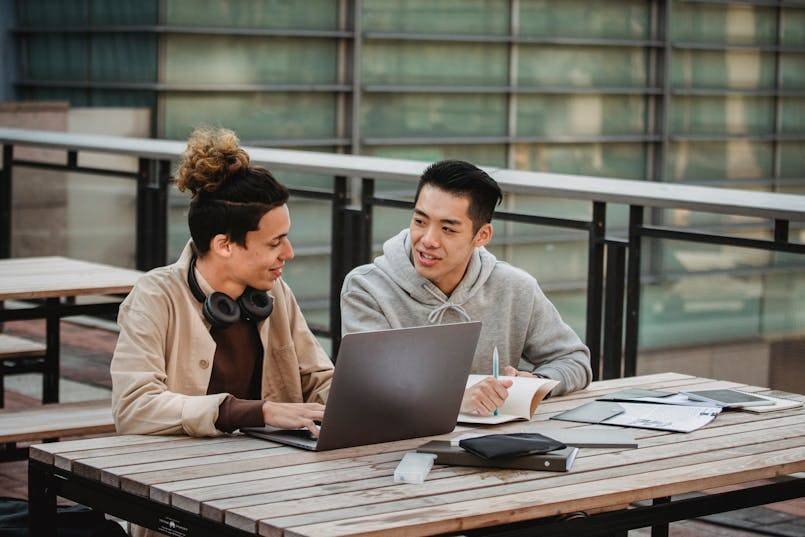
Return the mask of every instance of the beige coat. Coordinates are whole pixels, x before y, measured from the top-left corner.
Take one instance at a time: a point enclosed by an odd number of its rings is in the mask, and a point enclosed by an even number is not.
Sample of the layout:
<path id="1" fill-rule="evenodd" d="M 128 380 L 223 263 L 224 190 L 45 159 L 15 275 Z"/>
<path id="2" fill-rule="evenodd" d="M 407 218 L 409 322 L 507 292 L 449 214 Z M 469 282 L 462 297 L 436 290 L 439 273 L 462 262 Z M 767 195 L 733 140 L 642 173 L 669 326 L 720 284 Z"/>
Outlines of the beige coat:
<path id="1" fill-rule="evenodd" d="M 120 334 L 111 365 L 113 410 L 117 432 L 121 434 L 186 434 L 192 436 L 215 436 L 224 434 L 215 428 L 219 405 L 228 394 L 206 395 L 216 346 L 209 332 L 210 326 L 203 316 L 200 303 L 193 297 L 187 283 L 187 272 L 192 251 L 189 242 L 175 264 L 155 269 L 142 277 L 120 307 L 118 319 Z M 271 317 L 257 325 L 264 350 L 262 398 L 279 402 L 325 402 L 333 373 L 333 364 L 308 328 L 290 288 L 280 278 L 270 293 L 275 300 Z M 206 294 L 212 291 L 204 280 L 198 282 Z"/>

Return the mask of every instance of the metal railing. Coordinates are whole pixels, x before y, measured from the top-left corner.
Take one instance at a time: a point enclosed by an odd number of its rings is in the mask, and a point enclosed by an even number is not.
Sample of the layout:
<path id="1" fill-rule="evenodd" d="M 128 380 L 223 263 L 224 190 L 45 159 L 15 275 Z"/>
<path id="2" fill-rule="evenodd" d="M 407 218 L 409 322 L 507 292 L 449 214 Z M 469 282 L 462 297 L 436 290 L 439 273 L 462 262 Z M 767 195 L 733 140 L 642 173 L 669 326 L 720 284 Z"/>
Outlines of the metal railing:
<path id="1" fill-rule="evenodd" d="M 496 212 L 494 219 L 584 231 L 588 241 L 586 341 L 591 351 L 596 379 L 636 374 L 641 276 L 642 238 L 657 238 L 801 254 L 805 254 L 805 244 L 789 241 L 790 222 L 805 222 L 805 196 L 532 172 L 507 169 L 487 169 L 506 193 L 537 195 L 589 202 L 592 207 L 590 220 L 551 217 L 502 211 Z M 13 167 L 33 167 L 130 178 L 137 181 L 136 246 L 137 267 L 144 270 L 167 263 L 168 192 L 171 161 L 177 160 L 185 147 L 185 142 L 0 128 L 0 142 L 3 146 L 3 167 L 0 173 L 0 257 L 10 257 Z M 332 208 L 330 311 L 329 328 L 315 330 L 318 334 L 332 338 L 334 355 L 340 341 L 339 293 L 344 277 L 353 267 L 370 261 L 372 250 L 372 220 L 374 207 L 412 208 L 412 201 L 375 194 L 376 180 L 416 181 L 428 163 L 407 160 L 247 147 L 253 162 L 273 169 L 333 176 L 333 189 L 291 188 L 293 196 L 330 201 Z M 755 217 L 769 220 L 773 227 L 773 240 L 767 240 L 655 225 L 645 223 L 645 209 L 685 209 L 689 211 Z M 137 173 L 78 166 L 78 153 L 85 151 L 125 155 L 140 159 Z M 629 205 L 629 224 L 626 238 L 606 237 L 607 203 Z M 67 156 L 63 165 L 14 158 L 15 145 L 64 150 Z"/>

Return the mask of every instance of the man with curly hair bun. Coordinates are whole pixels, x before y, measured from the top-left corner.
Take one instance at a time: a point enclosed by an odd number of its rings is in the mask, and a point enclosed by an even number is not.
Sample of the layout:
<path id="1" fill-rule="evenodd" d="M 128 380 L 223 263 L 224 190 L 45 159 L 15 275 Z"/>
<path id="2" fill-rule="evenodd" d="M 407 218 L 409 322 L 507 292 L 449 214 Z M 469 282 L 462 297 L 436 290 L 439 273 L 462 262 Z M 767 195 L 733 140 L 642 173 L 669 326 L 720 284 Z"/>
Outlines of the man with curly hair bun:
<path id="1" fill-rule="evenodd" d="M 321 421 L 334 366 L 309 329 L 291 290 L 281 277 L 285 264 L 295 256 L 288 236 L 291 224 L 287 204 L 289 193 L 266 169 L 253 165 L 232 131 L 204 129 L 193 132 L 176 175 L 178 189 L 192 193 L 188 219 L 191 238 L 175 264 L 154 269 L 141 278 L 119 309 L 120 335 L 111 365 L 114 416 L 118 434 L 186 434 L 192 436 L 217 436 L 247 426 L 269 425 L 280 428 L 306 428 L 317 435 L 316 421 Z"/>

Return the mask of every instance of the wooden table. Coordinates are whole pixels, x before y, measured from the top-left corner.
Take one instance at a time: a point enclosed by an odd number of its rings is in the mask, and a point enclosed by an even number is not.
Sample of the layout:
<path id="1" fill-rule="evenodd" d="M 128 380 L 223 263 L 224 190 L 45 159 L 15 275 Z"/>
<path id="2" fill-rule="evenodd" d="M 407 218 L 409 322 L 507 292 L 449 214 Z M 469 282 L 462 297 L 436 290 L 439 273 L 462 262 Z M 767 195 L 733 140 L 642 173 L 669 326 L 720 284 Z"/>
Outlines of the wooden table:
<path id="1" fill-rule="evenodd" d="M 59 322 L 62 317 L 77 315 L 98 315 L 116 312 L 120 302 L 92 304 L 74 304 L 75 297 L 90 295 L 115 295 L 128 293 L 143 272 L 62 257 L 31 257 L 0 260 L 0 303 L 9 300 L 44 300 L 44 305 L 21 309 L 0 309 L 0 322 L 27 319 L 46 319 L 46 353 L 43 368 L 43 403 L 59 402 Z"/>
<path id="2" fill-rule="evenodd" d="M 622 535 L 630 528 L 654 526 L 654 535 L 665 535 L 667 522 L 805 496 L 805 478 L 795 478 L 733 491 L 672 500 L 673 496 L 805 471 L 805 410 L 801 408 L 763 414 L 725 412 L 706 427 L 689 434 L 632 429 L 641 444 L 637 450 L 582 449 L 571 472 L 561 473 L 436 466 L 423 485 L 394 484 L 391 477 L 400 457 L 428 440 L 418 439 L 318 453 L 308 452 L 242 436 L 201 439 L 182 437 L 120 436 L 32 446 L 29 479 L 32 521 L 43 525 L 32 528 L 32 535 L 48 535 L 46 526 L 55 504 L 55 495 L 64 496 L 151 528 L 164 528 L 173 521 L 176 536 L 219 535 L 242 536 L 427 535 L 485 528 L 526 521 L 533 536 L 535 522 L 542 522 L 538 535 Z M 763 388 L 669 373 L 597 382 L 584 391 L 541 403 L 534 421 L 496 426 L 495 431 L 545 431 L 549 428 L 601 427 L 547 420 L 550 416 L 622 387 L 666 388 L 671 390 L 740 387 L 763 393 Z M 547 516 L 585 511 L 590 517 L 558 521 Z M 469 428 L 461 427 L 446 437 L 464 434 Z M 640 500 L 649 500 L 651 505 L 634 507 Z"/>

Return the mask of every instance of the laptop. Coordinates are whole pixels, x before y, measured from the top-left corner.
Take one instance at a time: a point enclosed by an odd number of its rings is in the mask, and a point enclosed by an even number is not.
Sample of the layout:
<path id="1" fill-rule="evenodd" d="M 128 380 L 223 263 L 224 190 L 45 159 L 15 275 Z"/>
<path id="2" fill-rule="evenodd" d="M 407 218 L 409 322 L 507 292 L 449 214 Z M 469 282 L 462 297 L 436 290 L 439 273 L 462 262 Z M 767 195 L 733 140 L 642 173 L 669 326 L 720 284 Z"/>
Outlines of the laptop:
<path id="1" fill-rule="evenodd" d="M 244 428 L 240 430 L 248 435 L 313 451 L 321 451 L 443 434 L 454 429 L 481 329 L 481 322 L 460 323 L 349 334 L 342 339 L 318 440 L 306 430 L 281 430 L 270 427 Z"/>

